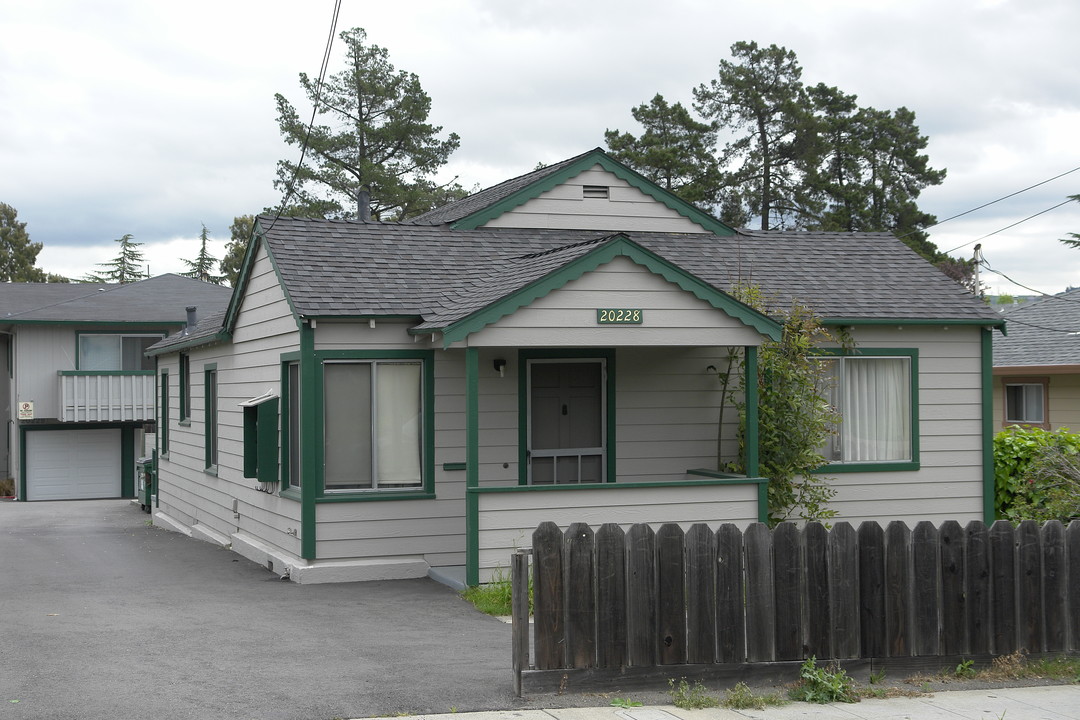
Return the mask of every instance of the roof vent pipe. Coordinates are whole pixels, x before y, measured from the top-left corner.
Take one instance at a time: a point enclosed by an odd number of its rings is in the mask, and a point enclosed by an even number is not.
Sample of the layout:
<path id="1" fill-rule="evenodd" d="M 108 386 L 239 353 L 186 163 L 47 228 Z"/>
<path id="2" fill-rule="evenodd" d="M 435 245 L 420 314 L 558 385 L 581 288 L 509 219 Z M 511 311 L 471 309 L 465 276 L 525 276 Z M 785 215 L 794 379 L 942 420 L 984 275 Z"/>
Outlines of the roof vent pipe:
<path id="1" fill-rule="evenodd" d="M 186 306 L 186 312 L 187 318 L 184 333 L 186 335 L 196 326 L 196 306 Z"/>
<path id="2" fill-rule="evenodd" d="M 362 188 L 357 192 L 358 214 L 359 221 L 367 222 L 371 220 L 370 203 L 371 194 L 369 188 Z"/>

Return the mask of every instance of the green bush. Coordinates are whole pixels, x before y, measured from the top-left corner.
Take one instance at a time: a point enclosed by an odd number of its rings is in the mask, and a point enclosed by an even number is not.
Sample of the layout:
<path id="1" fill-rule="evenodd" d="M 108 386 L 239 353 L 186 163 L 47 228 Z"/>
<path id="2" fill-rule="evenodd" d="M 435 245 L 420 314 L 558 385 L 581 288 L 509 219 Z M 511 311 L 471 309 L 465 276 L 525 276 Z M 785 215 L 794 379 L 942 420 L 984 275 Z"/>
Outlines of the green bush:
<path id="1" fill-rule="evenodd" d="M 859 700 L 854 682 L 843 669 L 833 665 L 826 667 L 817 667 L 816 657 L 811 657 L 804 662 L 800 670 L 800 679 L 791 691 L 789 696 L 794 700 L 817 703 L 829 703 L 838 702 L 853 703 Z"/>
<path id="2" fill-rule="evenodd" d="M 1065 521 L 1080 515 L 1080 436 L 1065 429 L 1051 432 L 1038 428 L 1011 426 L 994 437 L 995 495 L 995 506 L 999 516 L 1014 521 L 1033 519 L 1041 521 L 1055 518 Z"/>

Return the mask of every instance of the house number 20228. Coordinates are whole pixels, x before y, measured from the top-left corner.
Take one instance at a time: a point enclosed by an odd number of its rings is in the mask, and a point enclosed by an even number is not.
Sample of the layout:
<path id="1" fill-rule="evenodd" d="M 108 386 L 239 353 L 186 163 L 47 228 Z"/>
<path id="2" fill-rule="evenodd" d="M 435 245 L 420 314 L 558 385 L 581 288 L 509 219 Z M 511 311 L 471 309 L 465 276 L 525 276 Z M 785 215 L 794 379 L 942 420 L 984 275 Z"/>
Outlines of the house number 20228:
<path id="1" fill-rule="evenodd" d="M 613 308 L 609 309 L 597 309 L 597 324 L 641 324 L 643 321 L 643 311 L 640 309 Z"/>

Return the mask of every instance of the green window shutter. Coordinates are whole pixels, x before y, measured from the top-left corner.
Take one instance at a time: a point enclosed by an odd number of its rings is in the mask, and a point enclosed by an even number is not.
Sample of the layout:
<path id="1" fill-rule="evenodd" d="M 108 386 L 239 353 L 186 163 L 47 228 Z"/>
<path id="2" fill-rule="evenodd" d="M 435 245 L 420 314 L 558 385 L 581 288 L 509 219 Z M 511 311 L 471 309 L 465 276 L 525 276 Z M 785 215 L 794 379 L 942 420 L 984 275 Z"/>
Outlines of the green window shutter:
<path id="1" fill-rule="evenodd" d="M 245 478 L 257 478 L 260 483 L 275 483 L 279 481 L 278 466 L 278 434 L 279 400 L 277 396 L 268 395 L 243 403 L 243 474 Z"/>

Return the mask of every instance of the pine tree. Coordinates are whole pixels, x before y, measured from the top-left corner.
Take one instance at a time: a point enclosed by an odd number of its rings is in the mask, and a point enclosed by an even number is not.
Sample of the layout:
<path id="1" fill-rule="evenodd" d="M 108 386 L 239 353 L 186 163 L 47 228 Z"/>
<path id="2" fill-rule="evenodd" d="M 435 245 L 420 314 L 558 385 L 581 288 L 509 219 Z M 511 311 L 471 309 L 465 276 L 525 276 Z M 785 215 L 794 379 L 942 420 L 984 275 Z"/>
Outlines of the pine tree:
<path id="1" fill-rule="evenodd" d="M 207 247 L 208 239 L 208 231 L 204 223 L 200 235 L 200 250 L 195 260 L 181 259 L 189 267 L 187 272 L 178 273 L 182 276 L 200 280 L 207 283 L 222 284 L 226 276 L 212 274 L 213 267 L 218 261 L 209 252 Z"/>
<path id="2" fill-rule="evenodd" d="M 16 208 L 4 203 L 0 203 L 0 282 L 70 282 L 66 277 L 46 272 L 35 266 L 37 257 L 43 246 L 40 242 L 32 242 L 26 229 L 26 223 L 18 221 Z"/>
<path id="3" fill-rule="evenodd" d="M 111 282 L 125 284 L 144 279 L 148 276 L 141 267 L 144 261 L 143 253 L 138 249 L 142 244 L 133 241 L 133 235 L 129 233 L 115 240 L 121 246 L 118 256 L 110 262 L 96 264 L 100 267 L 106 268 L 106 270 L 88 274 L 84 280 L 88 282 Z"/>
<path id="4" fill-rule="evenodd" d="M 226 281 L 230 286 L 235 287 L 238 281 L 242 263 L 254 230 L 255 215 L 243 215 L 235 217 L 230 227 L 231 238 L 225 249 L 225 257 L 219 262 L 219 270 L 224 276 Z"/>

